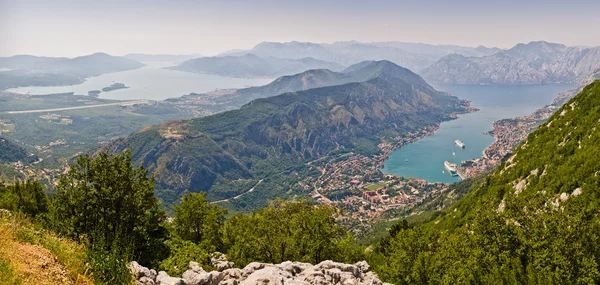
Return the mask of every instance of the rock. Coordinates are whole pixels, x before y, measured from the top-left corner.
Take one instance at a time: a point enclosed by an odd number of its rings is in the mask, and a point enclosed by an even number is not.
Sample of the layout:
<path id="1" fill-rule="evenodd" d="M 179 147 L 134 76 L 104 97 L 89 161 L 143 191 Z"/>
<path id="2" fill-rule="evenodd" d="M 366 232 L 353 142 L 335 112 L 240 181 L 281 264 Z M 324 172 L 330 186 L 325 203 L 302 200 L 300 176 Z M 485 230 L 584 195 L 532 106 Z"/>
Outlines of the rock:
<path id="1" fill-rule="evenodd" d="M 239 284 L 242 285 L 282 285 L 286 284 L 284 280 L 291 279 L 291 274 L 278 268 L 274 267 L 266 267 L 256 271 L 247 277 L 248 278 Z"/>
<path id="2" fill-rule="evenodd" d="M 182 275 L 183 281 L 184 279 L 186 285 L 218 285 L 225 275 L 216 271 L 207 272 L 202 269 L 197 262 L 189 262 L 189 269 Z"/>
<path id="3" fill-rule="evenodd" d="M 211 259 L 211 263 L 218 271 L 222 271 L 233 267 L 234 263 L 227 260 L 226 256 L 223 254 L 218 252 L 214 252 L 216 253 L 213 253 Z"/>
<path id="4" fill-rule="evenodd" d="M 352 265 L 334 262 L 330 260 L 328 260 L 322 262 L 315 266 L 315 268 L 320 269 L 332 269 L 336 268 L 339 269 L 344 272 L 348 272 L 352 273 L 356 278 L 361 277 L 362 273 L 361 272 L 356 265 Z"/>
<path id="5" fill-rule="evenodd" d="M 268 266 L 272 266 L 274 265 L 270 264 L 255 262 L 251 262 L 246 267 L 245 266 L 243 270 L 246 275 L 249 275 L 253 273 L 258 270 L 260 270 Z"/>
<path id="6" fill-rule="evenodd" d="M 171 277 L 164 271 L 160 271 L 157 276 L 156 279 L 156 284 L 159 285 L 186 285 L 186 284 L 183 279 L 179 278 Z"/>
<path id="7" fill-rule="evenodd" d="M 315 265 L 306 263 L 286 261 L 280 264 L 272 264 L 253 262 L 247 265 L 244 269 L 230 268 L 219 271 L 206 272 L 197 262 L 190 262 L 188 270 L 184 272 L 182 278 L 171 277 L 162 270 L 157 276 L 156 271 L 148 269 L 134 262 L 130 263 L 129 267 L 138 285 L 256 285 L 377 285 L 389 285 L 380 281 L 374 273 L 369 271 L 369 265 L 364 260 L 353 265 L 335 262 L 328 260 Z M 221 254 L 213 256 L 213 264 L 228 262 L 225 257 Z"/>
<path id="8" fill-rule="evenodd" d="M 368 272 L 370 268 L 369 264 L 365 261 L 359 261 L 361 262 L 357 262 L 355 265 L 362 273 L 366 273 Z"/>
<path id="9" fill-rule="evenodd" d="M 135 279 L 140 280 L 141 278 L 145 278 L 150 280 L 155 281 L 157 275 L 155 270 L 151 270 L 147 268 L 142 266 L 135 261 L 132 262 L 127 265 Z"/>

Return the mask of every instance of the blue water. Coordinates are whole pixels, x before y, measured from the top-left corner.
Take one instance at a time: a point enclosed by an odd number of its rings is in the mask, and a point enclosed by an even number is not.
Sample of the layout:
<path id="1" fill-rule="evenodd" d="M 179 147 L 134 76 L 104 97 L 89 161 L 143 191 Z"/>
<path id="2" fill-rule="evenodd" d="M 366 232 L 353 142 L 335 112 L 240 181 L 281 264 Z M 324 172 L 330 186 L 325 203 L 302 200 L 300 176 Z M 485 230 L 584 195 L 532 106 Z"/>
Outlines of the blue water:
<path id="1" fill-rule="evenodd" d="M 86 79 L 82 84 L 67 86 L 35 86 L 14 88 L 6 91 L 24 94 L 37 95 L 74 92 L 79 95 L 87 95 L 90 90 L 100 90 L 117 82 L 125 84 L 129 88 L 100 93 L 99 98 L 122 100 L 136 100 L 140 99 L 159 100 L 178 97 L 192 93 L 203 93 L 213 91 L 217 89 L 242 88 L 252 86 L 261 86 L 271 82 L 274 78 L 235 78 L 215 75 L 191 73 L 162 68 L 174 64 L 159 63 L 153 62 L 142 68 L 127 71 L 108 73 Z"/>
<path id="2" fill-rule="evenodd" d="M 471 105 L 480 109 L 479 112 L 464 114 L 458 119 L 442 123 L 439 129 L 435 134 L 403 147 L 391 153 L 382 170 L 385 173 L 414 178 L 423 178 L 430 182 L 439 182 L 450 183 L 458 181 L 459 177 L 451 177 L 444 167 L 443 162 L 447 160 L 456 163 L 474 158 L 481 157 L 482 151 L 494 141 L 493 136 L 482 134 L 492 129 L 492 123 L 498 119 L 511 118 L 526 115 L 547 104 L 559 93 L 571 89 L 574 85 L 562 84 L 554 84 L 552 85 L 512 86 L 447 85 L 441 85 L 435 86 L 437 90 L 447 91 L 460 98 L 471 100 Z M 464 149 L 460 149 L 454 142 L 457 138 L 467 145 Z M 455 151 L 455 156 L 451 155 Z"/>

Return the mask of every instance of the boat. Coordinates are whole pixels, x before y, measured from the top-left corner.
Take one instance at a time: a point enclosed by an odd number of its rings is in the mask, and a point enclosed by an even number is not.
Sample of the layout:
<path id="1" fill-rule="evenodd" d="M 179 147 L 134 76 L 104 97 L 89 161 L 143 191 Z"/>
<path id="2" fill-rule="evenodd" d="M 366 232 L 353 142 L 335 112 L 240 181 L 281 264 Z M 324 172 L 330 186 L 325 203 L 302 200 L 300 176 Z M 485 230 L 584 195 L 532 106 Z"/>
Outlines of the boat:
<path id="1" fill-rule="evenodd" d="M 452 154 L 454 157 L 456 155 L 454 151 Z"/>
<path id="2" fill-rule="evenodd" d="M 457 169 L 457 165 L 450 162 L 449 161 L 445 161 L 444 164 L 445 168 L 449 171 L 452 176 L 456 176 L 457 175 L 456 173 Z"/>
<path id="3" fill-rule="evenodd" d="M 405 159 L 405 162 L 408 162 L 408 159 Z"/>
<path id="4" fill-rule="evenodd" d="M 461 148 L 465 148 L 465 144 L 459 140 L 455 140 L 456 145 L 460 147 Z"/>

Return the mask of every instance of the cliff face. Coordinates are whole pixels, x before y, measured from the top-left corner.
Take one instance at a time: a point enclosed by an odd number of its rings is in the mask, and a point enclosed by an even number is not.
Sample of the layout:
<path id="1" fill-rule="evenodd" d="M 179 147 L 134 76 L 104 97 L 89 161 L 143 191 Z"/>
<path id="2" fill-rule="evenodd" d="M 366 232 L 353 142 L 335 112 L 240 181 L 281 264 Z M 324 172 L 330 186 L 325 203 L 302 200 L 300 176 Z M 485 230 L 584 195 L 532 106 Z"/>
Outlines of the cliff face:
<path id="1" fill-rule="evenodd" d="M 176 198 L 186 191 L 212 191 L 215 185 L 251 178 L 258 180 L 298 164 L 322 157 L 335 150 L 355 148 L 361 139 L 377 146 L 384 132 L 397 134 L 436 123 L 447 118 L 452 112 L 463 112 L 465 102 L 441 92 L 436 91 L 417 75 L 390 62 L 373 62 L 362 68 L 366 81 L 282 94 L 278 96 L 255 100 L 236 110 L 188 121 L 173 122 L 148 128 L 108 146 L 113 151 L 120 151 L 130 147 L 133 151 L 133 158 L 148 167 L 156 176 L 159 188 L 169 189 Z"/>
<path id="2" fill-rule="evenodd" d="M 467 57 L 459 55 L 449 55 L 436 62 L 422 72 L 424 78 L 434 83 L 459 84 L 539 84 L 576 82 L 582 79 L 600 66 L 600 47 L 583 49 L 544 42 L 533 42 L 528 44 L 520 44 L 508 50 L 499 52 L 490 56 L 478 57 Z"/>

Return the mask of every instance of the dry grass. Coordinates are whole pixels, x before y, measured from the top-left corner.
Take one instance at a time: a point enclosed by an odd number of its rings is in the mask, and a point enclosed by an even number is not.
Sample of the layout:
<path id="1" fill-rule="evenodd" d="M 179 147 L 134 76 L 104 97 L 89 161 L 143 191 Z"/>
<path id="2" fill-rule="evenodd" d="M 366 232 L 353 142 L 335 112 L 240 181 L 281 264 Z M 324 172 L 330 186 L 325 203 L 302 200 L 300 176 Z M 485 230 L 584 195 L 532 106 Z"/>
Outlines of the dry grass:
<path id="1" fill-rule="evenodd" d="M 37 229 L 29 222 L 25 218 L 12 215 L 0 216 L 0 273 L 15 277 L 19 282 L 8 283 L 0 282 L 0 284 L 38 284 L 42 285 L 49 284 L 94 284 L 86 275 L 85 250 L 82 246 L 69 240 L 62 239 L 46 231 Z M 2 261 L 6 266 L 2 267 Z"/>

